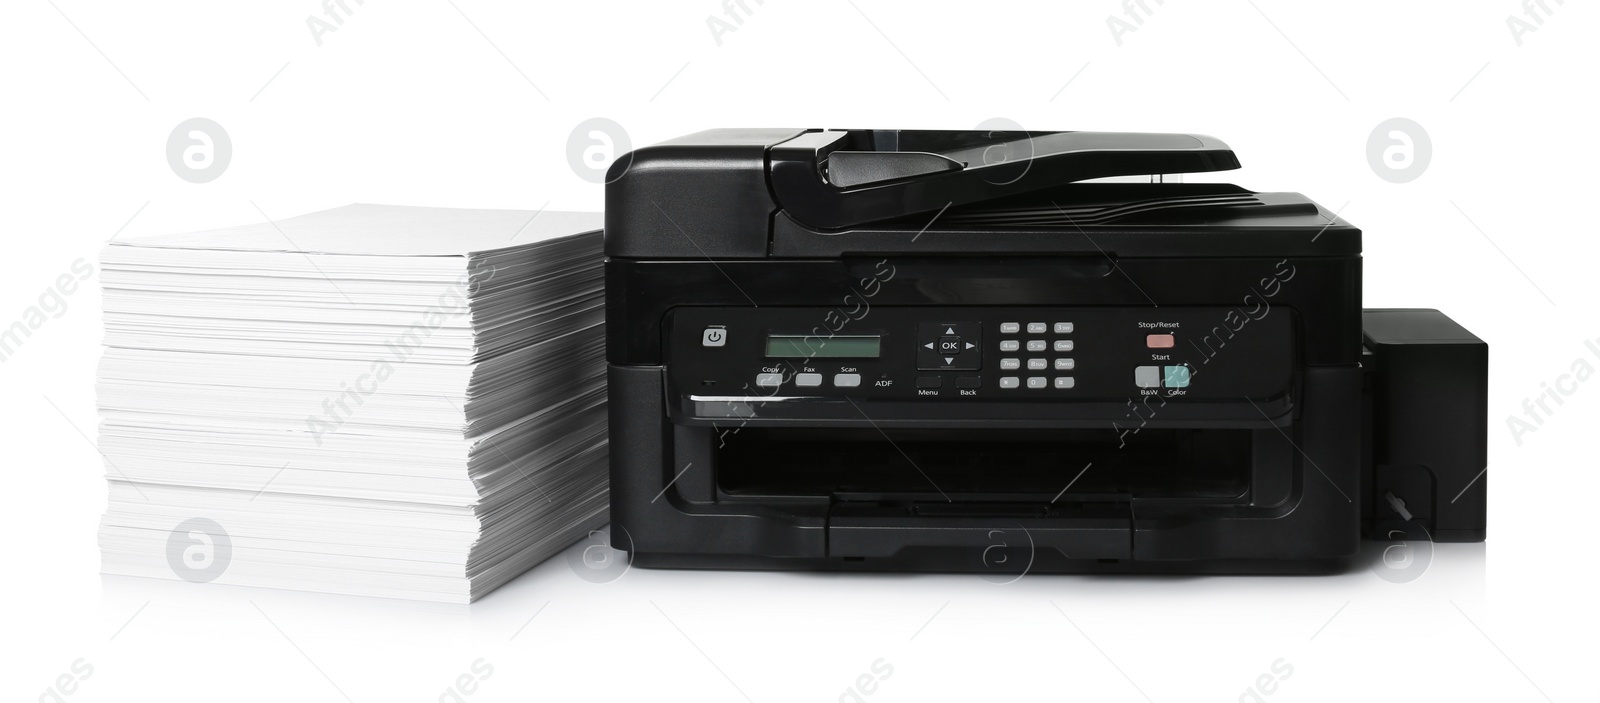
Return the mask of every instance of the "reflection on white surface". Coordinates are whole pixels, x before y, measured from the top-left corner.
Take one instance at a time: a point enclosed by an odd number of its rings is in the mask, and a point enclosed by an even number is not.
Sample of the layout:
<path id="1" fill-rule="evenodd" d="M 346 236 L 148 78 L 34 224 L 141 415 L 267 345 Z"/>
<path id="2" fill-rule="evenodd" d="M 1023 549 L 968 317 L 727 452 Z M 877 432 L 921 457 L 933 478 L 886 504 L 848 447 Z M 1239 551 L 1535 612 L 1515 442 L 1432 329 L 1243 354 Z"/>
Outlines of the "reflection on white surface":
<path id="1" fill-rule="evenodd" d="M 1077 681 L 1062 690 L 1095 691 L 1104 700 L 1180 699 L 1196 692 L 1231 701 L 1259 681 L 1284 698 L 1314 699 L 1347 685 L 1351 666 L 1370 667 L 1376 654 L 1361 642 L 1413 642 L 1411 658 L 1432 638 L 1481 638 L 1464 614 L 1484 623 L 1486 552 L 1484 544 L 1437 544 L 1425 573 L 1409 583 L 1391 583 L 1373 572 L 1387 546 L 1372 542 L 1344 573 L 1324 576 L 1117 576 L 1032 574 L 1002 586 L 971 574 L 872 574 L 630 570 L 610 583 L 580 579 L 566 555 L 559 555 L 470 607 L 103 576 L 102 625 L 117 647 L 116 675 L 159 681 L 181 676 L 217 684 L 276 672 L 264 687 L 295 691 L 309 700 L 510 700 L 551 693 L 586 697 L 681 688 L 681 695 L 713 700 L 912 700 L 930 695 L 1023 694 L 1028 677 L 1071 674 Z M 1517 676 L 1486 642 L 1483 664 Z M 991 689 L 969 674 L 992 671 Z"/>

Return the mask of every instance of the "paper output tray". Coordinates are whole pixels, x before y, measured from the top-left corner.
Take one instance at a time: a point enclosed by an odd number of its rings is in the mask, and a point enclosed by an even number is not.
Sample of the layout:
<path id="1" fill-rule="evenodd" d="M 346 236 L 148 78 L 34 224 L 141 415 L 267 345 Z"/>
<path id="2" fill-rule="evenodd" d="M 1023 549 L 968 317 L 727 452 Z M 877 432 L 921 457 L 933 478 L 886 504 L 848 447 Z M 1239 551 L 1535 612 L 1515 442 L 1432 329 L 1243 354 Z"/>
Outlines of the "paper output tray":
<path id="1" fill-rule="evenodd" d="M 1031 555 L 1044 550 L 1057 551 L 1062 559 L 1132 559 L 1133 544 L 1133 515 L 1129 503 L 1063 508 L 1073 514 L 1069 517 L 1056 514 L 1046 516 L 1040 506 L 1032 505 L 1012 516 L 1004 516 L 1004 506 L 980 505 L 954 506 L 970 511 L 965 516 L 955 511 L 945 514 L 931 513 L 908 516 L 899 511 L 840 505 L 833 508 L 828 519 L 828 556 L 839 558 L 886 558 L 920 548 L 959 549 L 982 561 L 996 562 L 1018 553 Z"/>

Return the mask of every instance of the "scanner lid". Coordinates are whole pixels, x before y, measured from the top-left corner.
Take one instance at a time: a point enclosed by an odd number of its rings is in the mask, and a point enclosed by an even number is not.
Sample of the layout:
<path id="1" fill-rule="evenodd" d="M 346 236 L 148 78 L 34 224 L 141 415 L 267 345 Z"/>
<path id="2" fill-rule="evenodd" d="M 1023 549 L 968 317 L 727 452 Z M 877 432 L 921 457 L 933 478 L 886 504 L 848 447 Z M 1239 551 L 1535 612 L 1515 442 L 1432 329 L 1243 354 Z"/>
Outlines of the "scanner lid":
<path id="1" fill-rule="evenodd" d="M 1228 185 L 1168 183 L 1129 184 L 1079 183 L 1095 178 L 1218 171 L 1240 166 L 1231 148 L 1213 137 L 1181 134 L 1082 132 L 764 129 L 711 129 L 637 149 L 615 160 L 606 177 L 605 250 L 608 257 L 628 259 L 755 259 L 826 256 L 868 252 L 941 255 L 1098 252 L 1155 256 L 1234 255 L 1359 255 L 1360 231 L 1299 193 L 1254 193 Z"/>
<path id="2" fill-rule="evenodd" d="M 1077 181 L 1114 176 L 1207 172 L 1235 169 L 1240 165 L 1232 149 L 1219 139 L 1202 135 L 1156 133 L 897 130 L 827 130 L 804 132 L 770 147 L 770 186 L 779 206 L 800 223 L 823 229 L 842 228 L 1046 189 Z"/>

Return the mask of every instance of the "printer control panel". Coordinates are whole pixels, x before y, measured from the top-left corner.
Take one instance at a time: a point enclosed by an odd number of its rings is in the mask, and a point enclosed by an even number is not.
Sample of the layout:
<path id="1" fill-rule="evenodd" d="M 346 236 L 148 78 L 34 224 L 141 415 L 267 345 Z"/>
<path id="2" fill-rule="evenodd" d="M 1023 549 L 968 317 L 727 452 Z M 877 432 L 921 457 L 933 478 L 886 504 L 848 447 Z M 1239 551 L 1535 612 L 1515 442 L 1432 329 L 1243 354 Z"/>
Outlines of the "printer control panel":
<path id="1" fill-rule="evenodd" d="M 1291 309 L 1264 309 L 1251 316 L 1246 309 L 1223 307 L 860 307 L 854 311 L 837 308 L 750 307 L 734 308 L 683 307 L 669 312 L 666 344 L 670 383 L 678 394 L 697 397 L 903 399 L 1072 400 L 1159 396 L 1165 399 L 1230 400 L 1281 395 L 1291 383 L 1296 353 Z"/>

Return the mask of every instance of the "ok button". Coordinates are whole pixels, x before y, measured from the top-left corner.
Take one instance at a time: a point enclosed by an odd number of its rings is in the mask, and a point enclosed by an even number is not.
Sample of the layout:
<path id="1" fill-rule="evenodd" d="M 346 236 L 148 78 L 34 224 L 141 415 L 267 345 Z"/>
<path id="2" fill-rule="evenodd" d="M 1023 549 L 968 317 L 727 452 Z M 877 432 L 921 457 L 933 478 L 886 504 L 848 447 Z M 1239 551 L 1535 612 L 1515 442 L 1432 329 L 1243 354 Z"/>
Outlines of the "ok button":
<path id="1" fill-rule="evenodd" d="M 960 337 L 952 336 L 948 336 L 939 338 L 938 347 L 940 353 L 946 355 L 952 355 L 960 353 L 962 346 Z"/>

